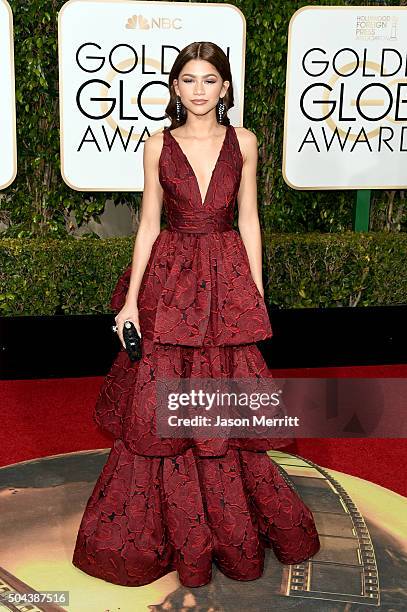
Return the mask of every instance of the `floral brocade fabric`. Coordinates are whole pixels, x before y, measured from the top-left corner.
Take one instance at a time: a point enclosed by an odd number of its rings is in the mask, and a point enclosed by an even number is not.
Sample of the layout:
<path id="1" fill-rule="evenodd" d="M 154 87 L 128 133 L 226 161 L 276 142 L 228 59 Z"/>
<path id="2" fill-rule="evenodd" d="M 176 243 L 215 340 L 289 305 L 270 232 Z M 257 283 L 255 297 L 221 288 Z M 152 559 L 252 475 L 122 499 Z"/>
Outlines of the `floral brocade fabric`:
<path id="1" fill-rule="evenodd" d="M 169 229 L 162 230 L 154 243 L 142 280 L 138 297 L 139 318 L 142 336 L 142 359 L 133 364 L 122 347 L 101 387 L 94 412 L 95 422 L 114 437 L 113 447 L 86 506 L 79 528 L 72 564 L 90 575 L 124 586 L 139 586 L 147 584 L 176 569 L 182 585 L 190 587 L 202 586 L 210 581 L 213 561 L 225 575 L 238 580 L 252 580 L 263 575 L 264 549 L 270 546 L 281 563 L 291 564 L 306 560 L 318 552 L 320 544 L 312 513 L 265 451 L 286 446 L 293 440 L 286 438 L 232 438 L 224 439 L 162 438 L 154 432 L 157 402 L 155 387 L 159 378 L 273 378 L 255 342 L 273 336 L 265 303 L 252 278 L 247 254 L 240 234 L 231 228 L 243 161 L 235 129 L 229 125 L 203 202 L 195 174 L 179 143 L 168 129 L 164 129 L 159 171 Z M 118 280 L 111 299 L 111 309 L 118 313 L 124 304 L 128 290 L 131 270 L 130 265 Z"/>

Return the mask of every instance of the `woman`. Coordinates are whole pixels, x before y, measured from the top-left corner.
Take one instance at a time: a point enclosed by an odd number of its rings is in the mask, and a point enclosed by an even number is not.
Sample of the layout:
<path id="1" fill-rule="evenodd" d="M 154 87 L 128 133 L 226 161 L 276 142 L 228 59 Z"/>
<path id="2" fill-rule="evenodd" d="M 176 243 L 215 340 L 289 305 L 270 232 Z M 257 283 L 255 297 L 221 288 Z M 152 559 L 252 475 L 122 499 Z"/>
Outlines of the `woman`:
<path id="1" fill-rule="evenodd" d="M 309 558 L 321 547 L 312 514 L 264 451 L 287 445 L 287 438 L 162 438 L 155 433 L 157 400 L 154 383 L 161 378 L 273 378 L 255 342 L 272 335 L 262 285 L 261 240 L 256 197 L 257 138 L 251 131 L 231 126 L 226 111 L 234 104 L 229 59 L 215 43 L 195 41 L 180 52 L 169 75 L 170 99 L 166 111 L 172 125 L 147 139 L 144 149 L 145 179 L 141 219 L 134 247 L 133 262 L 119 280 L 110 303 L 116 314 L 117 331 L 123 346 L 101 388 L 95 412 L 96 422 L 115 436 L 115 442 L 86 507 L 78 533 L 73 563 L 89 574 L 117 584 L 136 586 L 147 584 L 176 569 L 182 585 L 190 587 L 202 586 L 211 581 L 212 560 L 226 576 L 238 580 L 252 580 L 262 576 L 265 547 L 271 547 L 281 563 L 294 564 Z M 142 359 L 132 364 L 126 354 L 122 331 L 125 320 L 133 321 L 142 341 Z M 236 199 L 238 203 L 239 232 L 231 229 Z M 169 226 L 160 232 L 160 218 L 163 201 Z"/>

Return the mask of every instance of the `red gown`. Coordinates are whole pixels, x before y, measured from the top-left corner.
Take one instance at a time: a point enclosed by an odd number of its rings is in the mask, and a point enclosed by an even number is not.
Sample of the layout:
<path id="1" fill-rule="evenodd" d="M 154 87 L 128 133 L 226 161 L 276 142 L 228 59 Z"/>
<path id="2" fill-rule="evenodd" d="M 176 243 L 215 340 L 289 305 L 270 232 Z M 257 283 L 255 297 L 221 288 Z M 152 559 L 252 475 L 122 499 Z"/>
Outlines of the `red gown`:
<path id="1" fill-rule="evenodd" d="M 234 438 L 222 439 L 162 438 L 153 433 L 156 403 L 155 381 L 161 377 L 243 378 L 272 376 L 255 342 L 273 335 L 265 303 L 253 280 L 244 243 L 232 224 L 243 160 L 235 129 L 229 125 L 203 202 L 195 174 L 180 145 L 168 128 L 164 129 L 162 150 L 159 163 L 159 179 L 163 189 L 168 228 L 161 231 L 153 245 L 140 287 L 138 305 L 142 342 L 142 359 L 133 364 L 122 347 L 101 387 L 94 414 L 95 422 L 114 436 L 114 444 L 86 506 L 78 532 L 72 563 L 88 574 L 116 584 L 138 586 L 150 583 L 171 571 L 177 570 L 180 582 L 187 587 L 203 586 L 211 580 L 212 561 L 228 577 L 241 581 L 257 579 L 263 572 L 265 547 L 271 547 L 279 561 L 286 564 L 300 563 L 317 553 L 320 543 L 312 513 L 265 451 L 286 446 L 292 440 L 281 438 Z M 128 288 L 131 269 L 130 265 L 119 279 L 111 299 L 112 310 L 122 309 Z"/>

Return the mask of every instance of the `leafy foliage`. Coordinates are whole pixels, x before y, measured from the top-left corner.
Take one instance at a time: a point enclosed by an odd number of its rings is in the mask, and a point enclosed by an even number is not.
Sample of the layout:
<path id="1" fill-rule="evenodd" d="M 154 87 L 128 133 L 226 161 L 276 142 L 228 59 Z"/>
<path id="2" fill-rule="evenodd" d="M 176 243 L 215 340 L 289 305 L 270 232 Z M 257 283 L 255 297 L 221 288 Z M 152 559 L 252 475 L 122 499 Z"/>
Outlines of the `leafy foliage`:
<path id="1" fill-rule="evenodd" d="M 407 279 L 404 273 L 407 250 L 407 234 L 390 234 L 386 232 L 356 232 L 348 231 L 341 234 L 311 232 L 302 234 L 270 233 L 263 236 L 264 254 L 265 300 L 272 307 L 295 308 L 385 305 L 392 304 L 405 304 L 407 300 Z M 101 240 L 87 237 L 78 239 L 3 239 L 0 243 L 0 314 L 5 316 L 71 314 L 102 314 L 110 311 L 110 298 L 117 281 L 127 266 L 131 264 L 134 241 L 133 237 L 111 238 Z"/>

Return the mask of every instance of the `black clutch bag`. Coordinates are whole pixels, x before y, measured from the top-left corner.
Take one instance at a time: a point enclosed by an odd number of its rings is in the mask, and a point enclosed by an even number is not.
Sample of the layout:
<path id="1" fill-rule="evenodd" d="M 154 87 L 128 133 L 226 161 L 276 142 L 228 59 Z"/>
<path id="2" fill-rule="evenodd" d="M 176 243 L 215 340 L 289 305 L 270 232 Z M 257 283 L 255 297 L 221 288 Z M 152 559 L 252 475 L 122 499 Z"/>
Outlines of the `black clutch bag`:
<path id="1" fill-rule="evenodd" d="M 136 329 L 134 325 L 131 321 L 125 321 L 123 329 L 123 338 L 125 342 L 127 352 L 129 357 L 132 362 L 140 360 L 142 355 L 141 352 L 141 341 Z"/>

